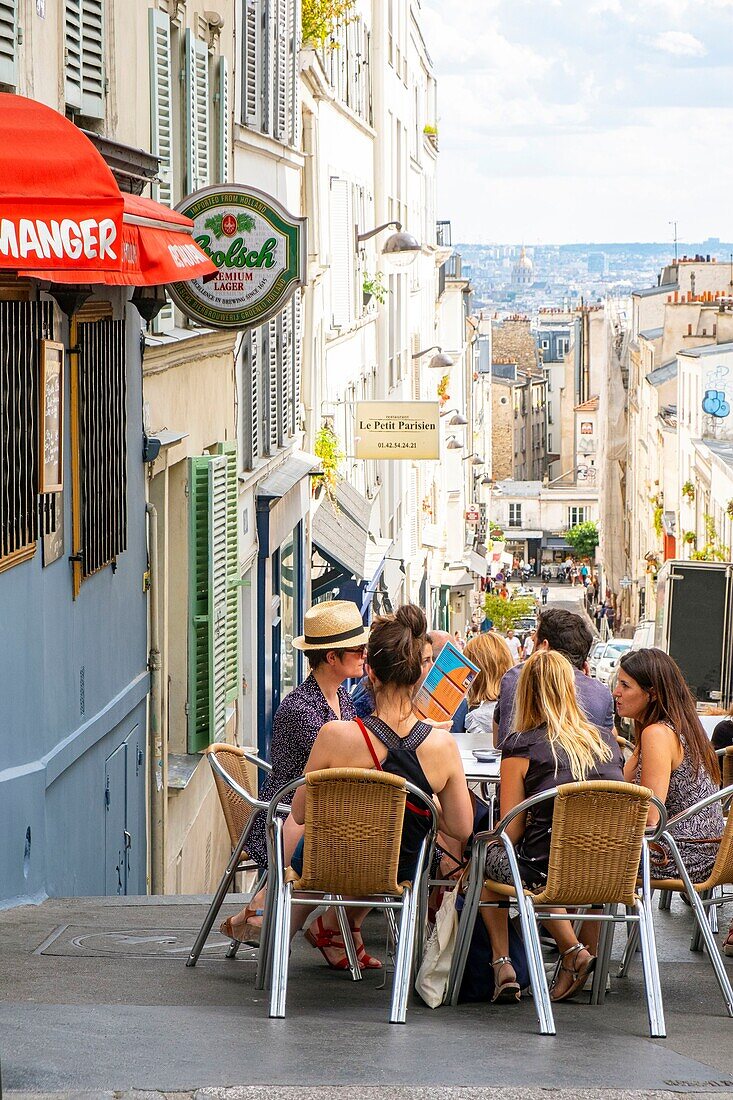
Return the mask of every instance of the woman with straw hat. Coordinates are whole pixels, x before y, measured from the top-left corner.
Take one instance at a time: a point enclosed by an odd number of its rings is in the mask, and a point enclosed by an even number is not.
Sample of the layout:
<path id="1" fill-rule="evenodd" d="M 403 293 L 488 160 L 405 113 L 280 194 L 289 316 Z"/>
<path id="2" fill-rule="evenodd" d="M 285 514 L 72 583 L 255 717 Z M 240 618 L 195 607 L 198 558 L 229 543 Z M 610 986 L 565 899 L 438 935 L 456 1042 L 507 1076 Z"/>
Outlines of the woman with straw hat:
<path id="1" fill-rule="evenodd" d="M 322 726 L 328 722 L 354 719 L 355 711 L 350 697 L 343 685 L 347 680 L 360 678 L 363 674 L 368 633 L 356 604 L 345 599 L 318 603 L 304 614 L 304 634 L 293 639 L 293 647 L 305 653 L 310 667 L 310 675 L 283 699 L 274 717 L 270 750 L 272 770 L 263 787 L 261 798 L 267 802 L 282 787 L 303 774 L 311 749 Z M 243 911 L 221 923 L 221 932 L 233 939 L 255 945 L 259 943 L 264 895 L 262 891 Z M 253 825 L 247 845 L 250 856 L 263 868 L 267 865 L 264 813 L 259 815 Z M 284 830 L 285 857 L 288 861 L 302 833 L 302 828 L 288 820 Z M 336 942 L 326 957 L 331 965 L 347 965 L 344 947 Z M 355 940 L 362 968 L 379 967 L 380 963 L 364 953 L 357 926 Z"/>

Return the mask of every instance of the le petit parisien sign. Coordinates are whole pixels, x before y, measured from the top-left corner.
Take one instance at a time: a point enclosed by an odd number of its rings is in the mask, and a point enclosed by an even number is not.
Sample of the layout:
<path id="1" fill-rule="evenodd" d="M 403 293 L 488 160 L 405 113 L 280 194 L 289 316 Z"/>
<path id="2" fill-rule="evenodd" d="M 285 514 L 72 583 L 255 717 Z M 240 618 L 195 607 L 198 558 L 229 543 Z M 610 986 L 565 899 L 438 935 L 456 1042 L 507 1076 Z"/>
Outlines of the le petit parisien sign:
<path id="1" fill-rule="evenodd" d="M 175 209 L 194 221 L 193 237 L 218 268 L 217 273 L 168 286 L 168 293 L 187 316 L 206 326 L 224 328 L 249 328 L 263 323 L 282 309 L 298 287 L 305 284 L 306 246 L 306 219 L 292 216 L 275 199 L 256 189 L 235 183 L 202 189 L 186 197 Z"/>
<path id="2" fill-rule="evenodd" d="M 355 457 L 361 459 L 440 459 L 439 423 L 439 402 L 394 401 L 388 402 L 369 401 L 356 403 L 355 448 Z"/>

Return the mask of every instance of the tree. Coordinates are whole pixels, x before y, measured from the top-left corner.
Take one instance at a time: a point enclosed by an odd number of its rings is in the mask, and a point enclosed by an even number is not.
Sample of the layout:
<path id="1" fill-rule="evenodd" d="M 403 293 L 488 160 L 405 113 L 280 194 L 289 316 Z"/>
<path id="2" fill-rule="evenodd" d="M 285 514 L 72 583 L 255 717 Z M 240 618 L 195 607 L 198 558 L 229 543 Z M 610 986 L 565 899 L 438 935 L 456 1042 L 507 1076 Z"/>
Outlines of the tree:
<path id="1" fill-rule="evenodd" d="M 566 541 L 573 549 L 579 558 L 591 558 L 599 542 L 599 535 L 597 525 L 594 521 L 586 521 L 575 526 L 566 532 Z"/>
<path id="2" fill-rule="evenodd" d="M 302 38 L 304 45 L 319 48 L 325 46 L 339 23 L 347 23 L 353 21 L 356 16 L 356 0 L 303 0 L 301 11 Z"/>
<path id="3" fill-rule="evenodd" d="M 536 600 L 532 597 L 519 597 L 511 600 L 505 599 L 495 594 L 487 593 L 484 598 L 483 609 L 488 619 L 492 620 L 495 630 L 503 632 L 514 627 L 520 619 L 530 617 L 536 613 Z"/>

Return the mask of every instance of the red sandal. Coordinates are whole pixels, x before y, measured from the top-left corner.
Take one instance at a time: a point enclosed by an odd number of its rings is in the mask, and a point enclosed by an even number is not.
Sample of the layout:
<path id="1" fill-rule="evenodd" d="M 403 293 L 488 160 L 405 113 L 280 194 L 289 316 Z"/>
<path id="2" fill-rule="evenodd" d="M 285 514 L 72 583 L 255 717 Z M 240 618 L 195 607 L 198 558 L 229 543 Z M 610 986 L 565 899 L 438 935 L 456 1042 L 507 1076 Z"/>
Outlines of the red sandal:
<path id="1" fill-rule="evenodd" d="M 330 968 L 339 971 L 349 970 L 349 964 L 341 934 L 338 928 L 332 929 L 324 927 L 322 917 L 318 917 L 303 934 L 311 945 L 319 950 Z M 357 944 L 357 960 L 361 970 L 382 968 L 380 960 L 368 955 L 365 950 L 363 942 Z M 325 952 L 329 949 L 343 949 L 343 955 L 334 963 Z M 360 928 L 352 928 L 353 934 L 361 939 Z"/>

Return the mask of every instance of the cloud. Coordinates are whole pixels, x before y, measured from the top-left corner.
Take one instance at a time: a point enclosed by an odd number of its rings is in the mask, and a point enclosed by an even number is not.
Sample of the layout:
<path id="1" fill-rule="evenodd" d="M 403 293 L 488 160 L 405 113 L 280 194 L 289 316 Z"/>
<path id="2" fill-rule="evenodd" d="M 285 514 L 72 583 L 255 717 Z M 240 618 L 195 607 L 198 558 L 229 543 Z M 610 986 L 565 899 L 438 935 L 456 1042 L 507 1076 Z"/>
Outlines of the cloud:
<path id="1" fill-rule="evenodd" d="M 665 31 L 655 36 L 651 43 L 654 48 L 674 56 L 700 57 L 706 56 L 707 50 L 703 43 L 691 33 L 683 31 Z"/>

